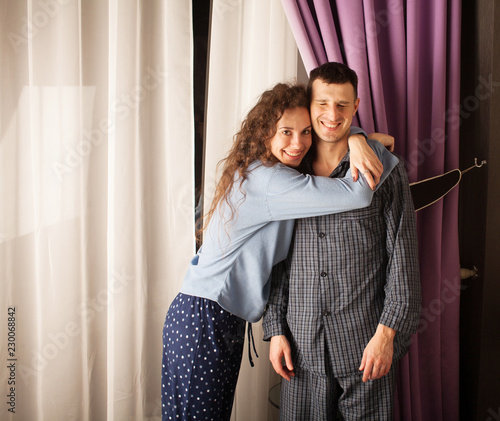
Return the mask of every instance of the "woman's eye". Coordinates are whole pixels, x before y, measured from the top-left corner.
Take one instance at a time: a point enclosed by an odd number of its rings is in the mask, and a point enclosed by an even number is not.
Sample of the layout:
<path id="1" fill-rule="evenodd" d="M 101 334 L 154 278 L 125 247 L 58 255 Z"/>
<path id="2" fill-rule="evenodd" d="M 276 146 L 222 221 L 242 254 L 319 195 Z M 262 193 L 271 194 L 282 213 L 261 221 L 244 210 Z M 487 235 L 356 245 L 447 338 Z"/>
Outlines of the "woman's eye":
<path id="1" fill-rule="evenodd" d="M 282 133 L 283 135 L 287 136 L 291 134 L 290 130 L 283 130 Z"/>
<path id="2" fill-rule="evenodd" d="M 304 135 L 308 135 L 311 134 L 311 130 L 309 129 L 307 129 L 302 132 Z"/>

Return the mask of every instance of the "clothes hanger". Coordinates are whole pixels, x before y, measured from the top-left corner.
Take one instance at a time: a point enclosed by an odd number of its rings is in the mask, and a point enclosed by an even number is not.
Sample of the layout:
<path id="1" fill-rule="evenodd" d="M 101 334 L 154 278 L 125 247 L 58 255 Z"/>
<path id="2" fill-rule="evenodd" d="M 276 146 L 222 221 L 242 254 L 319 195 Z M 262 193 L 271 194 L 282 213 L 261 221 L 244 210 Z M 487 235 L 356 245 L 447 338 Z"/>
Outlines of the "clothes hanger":
<path id="1" fill-rule="evenodd" d="M 435 203 L 452 190 L 461 180 L 462 175 L 474 168 L 480 168 L 487 163 L 484 159 L 479 165 L 476 157 L 474 160 L 474 165 L 462 171 L 458 169 L 452 170 L 440 175 L 412 183 L 410 183 L 410 188 L 414 205 L 416 211 L 423 209 Z"/>

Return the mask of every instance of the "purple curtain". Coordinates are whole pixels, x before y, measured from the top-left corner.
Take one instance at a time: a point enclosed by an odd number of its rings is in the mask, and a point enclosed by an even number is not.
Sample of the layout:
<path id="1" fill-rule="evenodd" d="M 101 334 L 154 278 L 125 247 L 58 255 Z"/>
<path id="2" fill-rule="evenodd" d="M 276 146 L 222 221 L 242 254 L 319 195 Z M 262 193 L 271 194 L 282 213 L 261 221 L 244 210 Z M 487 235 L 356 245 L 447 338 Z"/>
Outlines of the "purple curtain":
<path id="1" fill-rule="evenodd" d="M 358 115 L 358 124 L 367 132 L 378 131 L 392 134 L 396 139 L 396 152 L 405 159 L 409 177 L 411 182 L 434 176 L 459 167 L 458 132 L 459 127 L 460 39 L 461 1 L 455 0 L 281 0 L 307 71 L 327 61 L 337 61 L 345 63 L 357 72 L 359 79 L 359 95 L 361 99 Z M 418 334 L 414 335 L 409 353 L 400 363 L 395 401 L 395 420 L 459 420 L 459 296 L 460 290 L 458 232 L 458 189 L 435 204 L 419 212 L 417 216 L 422 289 L 422 316 Z"/>

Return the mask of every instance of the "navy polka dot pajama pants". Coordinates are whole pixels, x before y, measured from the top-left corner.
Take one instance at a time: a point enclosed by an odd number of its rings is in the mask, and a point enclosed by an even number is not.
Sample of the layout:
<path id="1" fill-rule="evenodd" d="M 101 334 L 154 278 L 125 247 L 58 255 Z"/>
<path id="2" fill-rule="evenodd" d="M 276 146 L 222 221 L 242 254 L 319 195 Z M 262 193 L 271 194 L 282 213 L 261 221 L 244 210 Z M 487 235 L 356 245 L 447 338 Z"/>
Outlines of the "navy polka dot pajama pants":
<path id="1" fill-rule="evenodd" d="M 212 420 L 221 421 L 230 419 L 236 385 L 242 357 L 245 329 L 245 321 L 222 309 L 215 301 L 182 294 L 178 294 L 168 310 L 163 331 L 162 402 L 162 420 Z"/>

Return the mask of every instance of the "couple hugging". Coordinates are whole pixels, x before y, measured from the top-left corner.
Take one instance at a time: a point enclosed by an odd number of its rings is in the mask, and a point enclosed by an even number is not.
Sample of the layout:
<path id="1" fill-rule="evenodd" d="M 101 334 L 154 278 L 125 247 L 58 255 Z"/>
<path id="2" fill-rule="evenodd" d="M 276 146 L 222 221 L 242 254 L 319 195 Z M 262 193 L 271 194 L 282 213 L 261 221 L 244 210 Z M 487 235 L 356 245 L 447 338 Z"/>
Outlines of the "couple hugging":
<path id="1" fill-rule="evenodd" d="M 417 330 L 420 313 L 420 290 L 415 215 L 406 172 L 402 161 L 385 148 L 394 142 L 390 136 L 375 134 L 369 136 L 351 124 L 359 104 L 356 73 L 341 63 L 327 63 L 311 71 L 308 86 L 279 84 L 266 91 L 246 116 L 226 158 L 210 209 L 204 217 L 204 243 L 189 266 L 182 288 L 168 310 L 163 331 L 162 392 L 163 419 L 229 420 L 242 356 L 246 322 L 253 323 L 263 317 L 264 340 L 270 340 L 270 359 L 276 372 L 284 378 L 281 389 L 280 420 L 328 420 L 340 413 L 346 420 L 392 420 L 392 404 L 397 362 L 407 352 L 411 334 Z"/>

